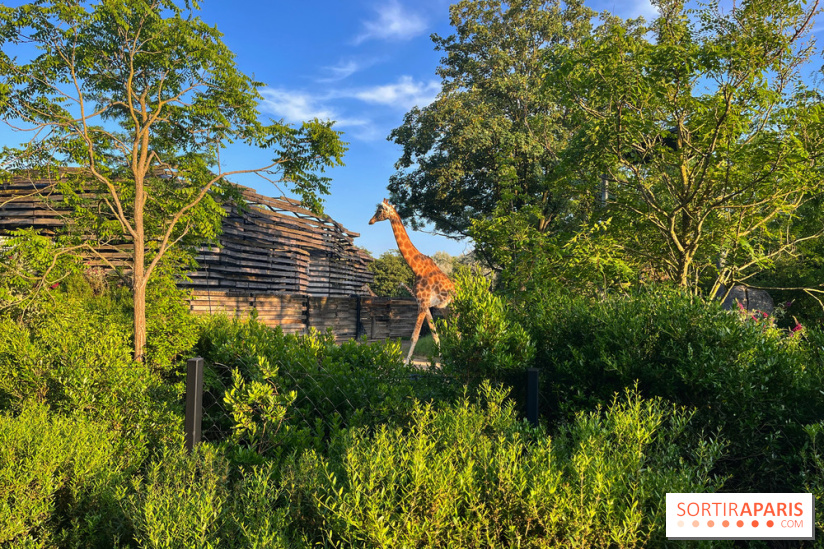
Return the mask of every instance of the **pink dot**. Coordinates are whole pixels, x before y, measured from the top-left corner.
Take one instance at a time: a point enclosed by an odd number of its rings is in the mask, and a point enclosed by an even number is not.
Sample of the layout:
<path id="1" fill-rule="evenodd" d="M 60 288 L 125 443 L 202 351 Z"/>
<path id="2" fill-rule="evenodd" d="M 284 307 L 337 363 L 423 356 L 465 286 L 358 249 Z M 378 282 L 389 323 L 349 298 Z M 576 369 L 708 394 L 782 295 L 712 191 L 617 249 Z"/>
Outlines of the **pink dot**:
<path id="1" fill-rule="evenodd" d="M 743 527 L 744 523 L 742 520 L 738 520 L 736 523 L 737 526 L 739 527 Z"/>
<path id="2" fill-rule="evenodd" d="M 714 521 L 710 520 L 707 522 L 707 526 L 709 527 L 713 527 L 714 525 Z"/>
<path id="3" fill-rule="evenodd" d="M 685 523 L 684 522 L 683 520 L 679 520 L 677 523 L 678 527 L 683 527 Z"/>
<path id="4" fill-rule="evenodd" d="M 724 527 L 728 527 L 730 523 L 729 522 L 728 520 L 724 520 L 722 523 L 723 528 Z"/>
<path id="5" fill-rule="evenodd" d="M 753 520 L 752 522 L 752 526 L 754 527 L 757 527 L 759 524 L 757 520 Z"/>
<path id="6" fill-rule="evenodd" d="M 693 527 L 698 527 L 699 525 L 699 521 L 695 520 L 692 523 Z"/>

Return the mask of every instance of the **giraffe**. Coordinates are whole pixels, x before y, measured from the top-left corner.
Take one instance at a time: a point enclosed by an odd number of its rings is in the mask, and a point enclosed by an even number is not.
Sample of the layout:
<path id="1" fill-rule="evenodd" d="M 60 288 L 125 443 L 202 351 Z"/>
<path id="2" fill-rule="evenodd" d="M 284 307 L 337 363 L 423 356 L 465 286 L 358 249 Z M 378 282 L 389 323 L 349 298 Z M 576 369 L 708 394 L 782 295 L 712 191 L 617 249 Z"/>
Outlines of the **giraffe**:
<path id="1" fill-rule="evenodd" d="M 406 358 L 406 364 L 410 363 L 417 342 L 424 318 L 427 320 L 435 342 L 440 345 L 429 307 L 443 308 L 450 303 L 454 290 L 454 286 L 450 279 L 444 274 L 431 258 L 419 252 L 411 242 L 398 214 L 392 205 L 385 199 L 378 206 L 375 214 L 368 223 L 371 224 L 388 219 L 391 223 L 398 247 L 404 259 L 415 274 L 413 293 L 418 305 L 418 314 L 412 336 L 410 349 Z"/>

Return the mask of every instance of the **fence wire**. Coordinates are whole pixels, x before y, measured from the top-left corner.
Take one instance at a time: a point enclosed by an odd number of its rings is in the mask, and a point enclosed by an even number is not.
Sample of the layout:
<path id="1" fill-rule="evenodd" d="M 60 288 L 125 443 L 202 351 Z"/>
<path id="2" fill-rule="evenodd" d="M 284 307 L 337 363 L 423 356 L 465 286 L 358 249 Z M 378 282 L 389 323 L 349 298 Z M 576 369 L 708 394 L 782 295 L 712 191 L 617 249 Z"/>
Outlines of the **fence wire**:
<path id="1" fill-rule="evenodd" d="M 399 419 L 414 399 L 427 402 L 451 398 L 462 390 L 463 384 L 438 370 L 418 370 L 410 368 L 391 368 L 370 370 L 362 365 L 348 368 L 339 364 L 329 368 L 319 365 L 309 371 L 286 364 L 280 364 L 275 378 L 261 380 L 264 385 L 271 388 L 271 396 L 286 395 L 294 391 L 295 397 L 285 409 L 286 414 L 278 428 L 288 425 L 294 429 L 304 428 L 317 435 L 350 425 L 353 421 L 372 424 Z M 220 363 L 205 363 L 203 376 L 201 441 L 219 443 L 229 439 L 237 432 L 239 424 L 235 415 L 240 406 L 232 406 L 227 396 L 235 385 L 233 371 L 240 368 Z M 248 385 L 255 377 L 255 371 L 250 377 L 248 371 L 240 374 Z M 243 409 L 262 421 L 261 410 Z"/>

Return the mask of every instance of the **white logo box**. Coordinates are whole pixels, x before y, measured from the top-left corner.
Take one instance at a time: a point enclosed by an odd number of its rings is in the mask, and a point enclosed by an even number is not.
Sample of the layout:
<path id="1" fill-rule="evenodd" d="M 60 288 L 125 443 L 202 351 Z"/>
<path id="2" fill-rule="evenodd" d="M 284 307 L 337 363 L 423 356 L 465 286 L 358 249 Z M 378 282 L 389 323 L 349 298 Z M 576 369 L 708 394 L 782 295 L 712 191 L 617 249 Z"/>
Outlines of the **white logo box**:
<path id="1" fill-rule="evenodd" d="M 774 539 L 813 540 L 815 532 L 815 501 L 812 493 L 667 493 L 666 498 L 666 535 L 668 539 L 706 539 L 710 540 L 739 539 L 743 540 L 752 539 L 765 540 Z"/>

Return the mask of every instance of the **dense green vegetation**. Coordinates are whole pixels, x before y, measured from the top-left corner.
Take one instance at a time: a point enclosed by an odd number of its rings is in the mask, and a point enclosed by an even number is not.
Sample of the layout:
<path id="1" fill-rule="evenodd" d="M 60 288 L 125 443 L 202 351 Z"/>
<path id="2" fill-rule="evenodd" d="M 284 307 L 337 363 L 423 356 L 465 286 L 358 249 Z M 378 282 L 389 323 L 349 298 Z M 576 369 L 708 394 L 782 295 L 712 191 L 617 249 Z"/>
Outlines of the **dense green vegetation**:
<path id="1" fill-rule="evenodd" d="M 96 102 L 111 99 L 124 109 L 113 117 L 128 131 L 154 132 L 154 167 L 178 165 L 180 181 L 149 178 L 151 163 L 124 169 L 108 129 L 93 130 L 98 152 L 77 146 L 78 127 L 52 96 L 69 75 L 57 51 L 21 67 L 0 55 L 0 107 L 25 120 L 60 126 L 52 147 L 4 151 L 24 167 L 36 159 L 50 165 L 86 157 L 101 168 L 97 182 L 124 197 L 125 211 L 97 218 L 76 202 L 77 227 L 128 232 L 147 221 L 135 245 L 133 273 L 84 268 L 78 240 L 19 231 L 0 246 L 0 547 L 667 547 L 663 520 L 666 492 L 809 492 L 824 499 L 824 335 L 819 324 L 822 252 L 819 95 L 797 78 L 812 50 L 800 42 L 815 14 L 797 2 L 746 2 L 739 10 L 691 12 L 676 0 L 656 2 L 662 16 L 650 24 L 605 15 L 597 26 L 581 3 L 464 1 L 452 8 L 456 36 L 434 39 L 443 52 L 444 91 L 430 107 L 412 110 L 391 137 L 405 148 L 390 188 L 406 212 L 425 212 L 441 231 L 474 235 L 478 254 L 495 271 L 492 277 L 447 257 L 457 289 L 450 316 L 439 321 L 441 366 L 418 370 L 404 365 L 399 342 L 336 341 L 332 332 L 294 336 L 251 320 L 192 316 L 176 282 L 192 260 L 186 236 L 213 237 L 212 156 L 222 140 L 236 138 L 290 153 L 285 174 L 310 203 L 327 188 L 317 171 L 340 160 L 341 144 L 328 123 L 311 123 L 300 129 L 257 122 L 255 83 L 239 73 L 216 31 L 182 15 L 171 1 L 120 0 L 101 5 L 93 18 L 74 2 L 0 9 L 0 37 L 14 44 L 22 27 L 35 27 L 44 40 L 62 33 L 52 23 L 65 22 Z M 154 113 L 173 106 L 167 120 L 128 122 L 118 86 L 94 48 L 112 47 L 112 28 L 124 33 L 143 25 L 151 37 L 179 25 L 169 51 L 176 59 L 198 50 L 206 91 L 187 106 L 168 96 Z M 759 311 L 721 309 L 713 287 L 747 280 L 782 287 L 788 301 L 771 316 Z M 183 449 L 183 396 L 187 358 L 205 358 L 203 440 L 190 454 Z M 387 253 L 374 264 L 381 291 L 388 295 L 409 279 L 397 257 Z M 525 369 L 540 370 L 540 424 L 523 419 Z M 210 142 L 187 143 L 177 132 L 189 126 L 218 132 Z M 164 87 L 153 57 L 145 65 L 149 90 Z M 183 70 L 167 93 L 178 93 L 192 74 Z M 150 195 L 158 210 L 140 213 L 140 201 Z M 817 536 L 824 535 L 824 511 L 817 509 Z"/>
<path id="2" fill-rule="evenodd" d="M 824 410 L 817 397 L 824 368 L 824 334 L 810 328 L 794 332 L 719 309 L 717 304 L 671 289 L 599 300 L 562 294 L 510 301 L 489 291 L 486 280 L 476 275 L 459 276 L 458 318 L 443 323 L 443 373 L 406 368 L 397 343 L 336 345 L 330 335 L 292 336 L 251 321 L 193 317 L 171 305 L 186 297 L 170 287 L 156 289 L 166 311 L 177 310 L 154 336 L 165 342 L 176 325 L 189 327 L 174 350 L 149 344 L 148 364 L 134 362 L 130 354 L 129 298 L 116 286 L 95 295 L 85 277 L 74 275 L 52 291 L 26 321 L 5 318 L 0 343 L 2 394 L 0 473 L 0 541 L 6 545 L 40 547 L 308 546 L 317 543 L 345 546 L 646 546 L 663 546 L 663 498 L 667 491 L 762 490 L 811 491 L 824 497 L 824 470 L 817 449 L 824 423 Z M 182 358 L 197 354 L 206 358 L 204 442 L 191 456 L 182 451 Z M 522 379 L 524 367 L 542 367 L 542 426 L 535 429 L 522 419 Z"/>

